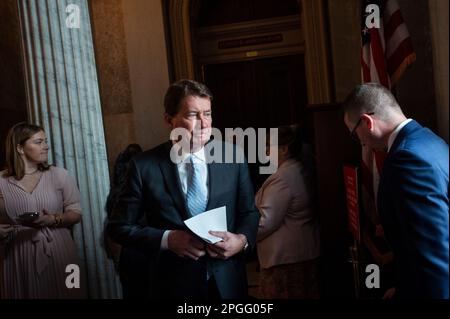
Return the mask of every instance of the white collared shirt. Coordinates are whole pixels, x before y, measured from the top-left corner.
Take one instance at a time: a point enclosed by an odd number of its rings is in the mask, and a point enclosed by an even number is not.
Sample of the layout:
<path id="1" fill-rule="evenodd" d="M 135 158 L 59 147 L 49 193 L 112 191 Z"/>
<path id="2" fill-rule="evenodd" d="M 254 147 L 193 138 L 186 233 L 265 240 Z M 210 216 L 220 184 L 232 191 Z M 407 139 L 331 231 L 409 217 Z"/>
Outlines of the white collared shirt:
<path id="1" fill-rule="evenodd" d="M 206 193 L 206 198 L 210 197 L 209 196 L 208 191 L 208 169 L 205 157 L 205 150 L 203 146 L 200 150 L 194 153 L 183 153 L 181 156 L 182 161 L 177 164 L 177 168 L 184 197 L 186 198 L 189 168 L 188 167 L 190 161 L 188 157 L 193 156 L 193 162 L 199 166 L 201 176 L 200 177 L 203 185 L 205 185 Z M 166 230 L 163 235 L 160 248 L 164 250 L 168 249 L 168 236 L 171 230 Z"/>
<path id="2" fill-rule="evenodd" d="M 412 119 L 408 119 L 399 124 L 391 134 L 388 139 L 388 152 L 389 152 L 395 140 L 402 128 L 412 121 Z"/>

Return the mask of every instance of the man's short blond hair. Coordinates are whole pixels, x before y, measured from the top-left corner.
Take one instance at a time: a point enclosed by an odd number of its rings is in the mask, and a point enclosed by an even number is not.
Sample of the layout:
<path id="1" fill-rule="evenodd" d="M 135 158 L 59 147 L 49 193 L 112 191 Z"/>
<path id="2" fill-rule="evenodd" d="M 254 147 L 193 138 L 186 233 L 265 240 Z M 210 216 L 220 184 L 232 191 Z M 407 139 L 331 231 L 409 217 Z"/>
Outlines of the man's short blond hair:
<path id="1" fill-rule="evenodd" d="M 347 97 L 343 104 L 343 108 L 344 114 L 347 114 L 348 119 L 352 122 L 357 122 L 361 115 L 371 113 L 373 112 L 378 119 L 386 121 L 389 121 L 393 114 L 402 114 L 402 111 L 398 103 L 392 93 L 383 86 L 377 83 L 366 83 L 357 86 Z"/>

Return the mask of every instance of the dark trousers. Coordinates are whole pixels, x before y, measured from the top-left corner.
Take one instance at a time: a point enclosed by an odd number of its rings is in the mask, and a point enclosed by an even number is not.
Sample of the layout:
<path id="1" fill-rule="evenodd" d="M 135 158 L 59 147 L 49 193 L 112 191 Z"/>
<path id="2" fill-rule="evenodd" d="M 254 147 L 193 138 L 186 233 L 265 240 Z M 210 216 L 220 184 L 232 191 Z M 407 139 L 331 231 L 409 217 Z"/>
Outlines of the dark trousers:
<path id="1" fill-rule="evenodd" d="M 208 286 L 207 299 L 211 301 L 218 301 L 222 299 L 219 291 L 217 285 L 216 280 L 212 276 L 208 281 Z"/>

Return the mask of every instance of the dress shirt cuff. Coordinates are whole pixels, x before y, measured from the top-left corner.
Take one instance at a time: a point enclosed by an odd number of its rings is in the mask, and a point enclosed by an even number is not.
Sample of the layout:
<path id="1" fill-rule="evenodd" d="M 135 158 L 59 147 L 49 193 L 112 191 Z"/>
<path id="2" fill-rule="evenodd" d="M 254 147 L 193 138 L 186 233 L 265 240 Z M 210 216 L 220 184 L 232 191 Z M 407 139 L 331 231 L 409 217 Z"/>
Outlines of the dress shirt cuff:
<path id="1" fill-rule="evenodd" d="M 163 250 L 167 250 L 168 248 L 168 238 L 170 231 L 171 230 L 166 230 L 163 234 L 161 242 L 161 246 L 160 249 Z"/>

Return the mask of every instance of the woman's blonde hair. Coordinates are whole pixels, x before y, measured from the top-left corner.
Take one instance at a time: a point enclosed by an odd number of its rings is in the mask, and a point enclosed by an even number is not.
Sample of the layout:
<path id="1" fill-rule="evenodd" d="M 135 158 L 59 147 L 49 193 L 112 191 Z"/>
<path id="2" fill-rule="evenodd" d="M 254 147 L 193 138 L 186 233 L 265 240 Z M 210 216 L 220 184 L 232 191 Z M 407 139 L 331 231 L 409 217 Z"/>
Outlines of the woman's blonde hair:
<path id="1" fill-rule="evenodd" d="M 24 177 L 25 173 L 25 165 L 17 150 L 17 145 L 24 146 L 27 140 L 31 138 L 35 134 L 39 132 L 44 132 L 44 129 L 40 126 L 33 124 L 29 124 L 25 122 L 21 122 L 13 126 L 9 131 L 6 138 L 6 162 L 7 168 L 4 177 L 14 176 L 16 180 L 20 180 Z M 50 166 L 48 163 L 42 163 L 38 165 L 38 170 L 43 171 L 48 170 Z"/>

